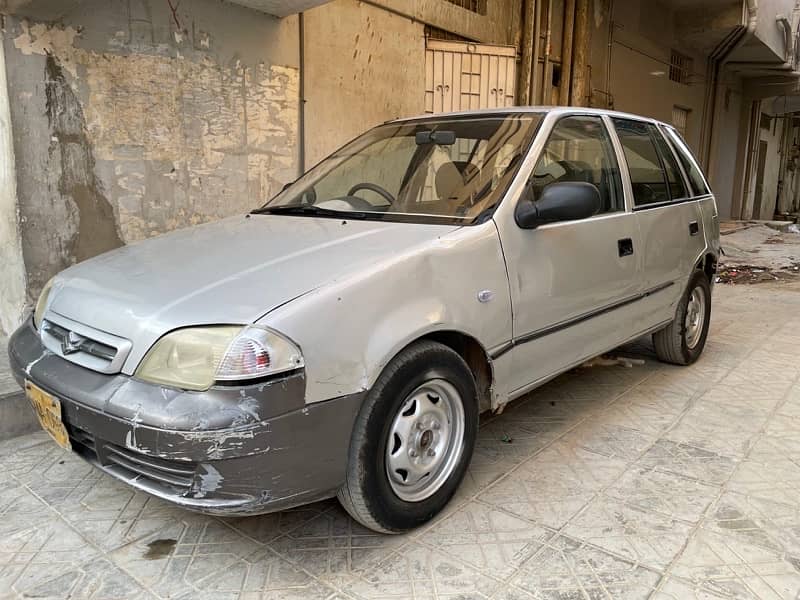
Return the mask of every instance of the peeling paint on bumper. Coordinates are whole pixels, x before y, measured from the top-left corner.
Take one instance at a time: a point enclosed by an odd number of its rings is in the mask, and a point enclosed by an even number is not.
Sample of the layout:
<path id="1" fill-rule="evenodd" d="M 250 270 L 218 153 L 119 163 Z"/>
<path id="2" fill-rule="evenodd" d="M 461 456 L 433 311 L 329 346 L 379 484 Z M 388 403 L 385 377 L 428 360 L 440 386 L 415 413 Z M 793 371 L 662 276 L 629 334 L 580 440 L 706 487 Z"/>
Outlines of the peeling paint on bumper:
<path id="1" fill-rule="evenodd" d="M 21 386 L 26 378 L 61 400 L 63 416 L 74 451 L 105 472 L 141 490 L 193 510 L 216 514 L 255 514 L 271 512 L 333 496 L 343 481 L 352 426 L 364 396 L 363 392 L 305 406 L 303 373 L 298 373 L 274 382 L 231 388 L 213 388 L 207 392 L 181 392 L 142 382 L 123 375 L 104 375 L 66 361 L 46 350 L 29 321 L 13 334 L 8 345 L 11 368 Z"/>

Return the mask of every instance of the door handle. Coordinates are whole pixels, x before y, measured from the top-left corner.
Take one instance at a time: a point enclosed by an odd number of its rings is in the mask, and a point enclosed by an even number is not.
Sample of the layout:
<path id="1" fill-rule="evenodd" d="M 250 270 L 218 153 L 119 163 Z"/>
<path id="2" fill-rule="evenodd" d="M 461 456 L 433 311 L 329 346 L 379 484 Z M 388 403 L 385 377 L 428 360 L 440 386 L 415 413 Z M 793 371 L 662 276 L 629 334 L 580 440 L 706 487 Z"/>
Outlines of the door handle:
<path id="1" fill-rule="evenodd" d="M 618 246 L 619 256 L 622 257 L 630 256 L 634 254 L 633 242 L 631 238 L 627 238 L 618 240 Z"/>
<path id="2" fill-rule="evenodd" d="M 699 225 L 697 221 L 693 221 L 689 223 L 689 230 L 690 236 L 695 236 L 699 234 Z"/>

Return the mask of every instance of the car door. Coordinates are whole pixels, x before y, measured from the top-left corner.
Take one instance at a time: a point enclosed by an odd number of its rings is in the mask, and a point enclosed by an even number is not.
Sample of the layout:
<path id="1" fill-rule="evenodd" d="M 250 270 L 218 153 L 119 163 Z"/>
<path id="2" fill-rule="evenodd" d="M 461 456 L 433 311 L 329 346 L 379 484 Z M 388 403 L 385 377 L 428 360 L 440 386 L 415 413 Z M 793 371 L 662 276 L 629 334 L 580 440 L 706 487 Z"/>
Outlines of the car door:
<path id="1" fill-rule="evenodd" d="M 701 229 L 702 216 L 697 202 L 685 180 L 674 153 L 659 128 L 648 122 L 614 117 L 613 122 L 627 165 L 631 180 L 635 215 L 641 235 L 642 291 L 650 296 L 646 304 L 644 317 L 646 321 L 655 324 L 673 317 L 676 303 L 681 296 L 697 261 L 702 258 L 705 242 Z"/>
<path id="2" fill-rule="evenodd" d="M 533 230 L 519 228 L 509 217 L 498 224 L 508 267 L 513 314 L 513 339 L 504 351 L 512 352 L 509 387 L 511 397 L 587 358 L 608 350 L 635 333 L 636 309 L 631 301 L 639 290 L 637 252 L 639 237 L 635 217 L 627 207 L 617 155 L 605 120 L 600 115 L 568 115 L 557 118 L 529 178 L 525 200 L 538 200 L 544 188 L 553 183 L 568 181 L 588 182 L 597 186 L 601 196 L 601 212 L 588 219 L 543 225 Z"/>

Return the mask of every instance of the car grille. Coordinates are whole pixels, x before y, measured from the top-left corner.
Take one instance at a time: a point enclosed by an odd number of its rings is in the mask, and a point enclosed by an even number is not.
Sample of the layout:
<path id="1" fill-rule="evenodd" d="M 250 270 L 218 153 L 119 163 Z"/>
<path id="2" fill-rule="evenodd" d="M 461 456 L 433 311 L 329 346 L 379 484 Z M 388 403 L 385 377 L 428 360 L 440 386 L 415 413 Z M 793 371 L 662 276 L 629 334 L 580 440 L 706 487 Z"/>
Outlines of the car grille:
<path id="1" fill-rule="evenodd" d="M 171 493 L 185 493 L 189 491 L 194 480 L 197 464 L 193 462 L 171 461 L 141 454 L 123 447 L 98 439 L 90 433 L 77 427 L 68 425 L 68 431 L 73 450 L 88 460 L 126 479 L 144 479 L 159 487 L 167 487 Z"/>
<path id="2" fill-rule="evenodd" d="M 52 352 L 69 361 L 99 372 L 109 374 L 119 373 L 133 345 L 129 340 L 98 330 L 74 321 L 50 311 L 42 322 L 40 334 L 43 344 Z"/>
<path id="3" fill-rule="evenodd" d="M 70 351 L 64 351 L 64 355 L 76 352 L 84 352 L 88 354 L 105 360 L 109 362 L 113 361 L 117 353 L 117 349 L 112 346 L 90 339 L 84 336 L 76 336 L 76 334 L 61 326 L 47 320 L 43 322 L 43 329 L 60 343 L 63 348 L 67 347 L 71 349 Z"/>

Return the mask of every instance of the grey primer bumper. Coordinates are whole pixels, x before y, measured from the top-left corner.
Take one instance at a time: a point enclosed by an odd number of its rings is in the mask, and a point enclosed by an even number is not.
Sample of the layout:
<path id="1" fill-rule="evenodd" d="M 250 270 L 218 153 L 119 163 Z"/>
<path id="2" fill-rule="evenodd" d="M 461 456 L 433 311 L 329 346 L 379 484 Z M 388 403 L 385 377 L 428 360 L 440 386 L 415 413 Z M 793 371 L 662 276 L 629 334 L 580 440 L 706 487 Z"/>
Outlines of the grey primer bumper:
<path id="1" fill-rule="evenodd" d="M 255 514 L 275 511 L 333 496 L 343 482 L 351 432 L 364 394 L 360 393 L 306 406 L 304 401 L 305 381 L 301 372 L 273 381 L 245 387 L 216 387 L 206 392 L 190 392 L 154 386 L 123 375 L 104 375 L 79 366 L 45 350 L 30 320 L 13 334 L 9 343 L 10 364 L 16 380 L 23 386 L 26 378 L 61 400 L 63 417 L 74 451 L 105 472 L 137 488 L 187 508 L 213 514 Z"/>

